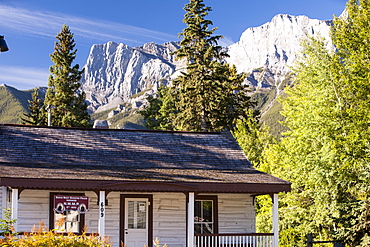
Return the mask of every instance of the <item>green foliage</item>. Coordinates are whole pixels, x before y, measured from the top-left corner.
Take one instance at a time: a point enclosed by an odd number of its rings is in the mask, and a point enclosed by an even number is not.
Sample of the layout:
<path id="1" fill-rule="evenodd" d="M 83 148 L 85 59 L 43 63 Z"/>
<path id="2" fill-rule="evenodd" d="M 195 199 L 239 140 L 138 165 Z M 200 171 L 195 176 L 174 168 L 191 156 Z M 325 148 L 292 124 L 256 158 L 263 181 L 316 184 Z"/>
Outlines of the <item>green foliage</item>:
<path id="1" fill-rule="evenodd" d="M 292 182 L 292 192 L 281 196 L 280 203 L 280 235 L 280 246 L 305 246 L 305 234 L 313 232 L 321 241 L 334 239 L 343 241 L 350 246 L 370 246 L 369 233 L 370 218 L 369 214 L 370 178 L 370 133 L 369 129 L 370 109 L 370 63 L 370 53 L 368 27 L 370 20 L 370 10 L 368 1 L 362 0 L 358 1 L 350 0 L 347 5 L 348 16 L 335 18 L 332 30 L 332 36 L 336 51 L 328 51 L 323 40 L 308 39 L 304 45 L 304 50 L 294 69 L 296 74 L 294 85 L 286 90 L 289 97 L 281 99 L 286 126 L 290 129 L 280 143 L 270 145 L 265 151 L 264 162 L 260 165 L 260 169 Z"/>
<path id="2" fill-rule="evenodd" d="M 16 222 L 16 219 L 11 219 L 11 210 L 9 209 L 2 209 L 3 213 L 3 219 L 0 219 L 0 236 L 9 236 L 13 234 L 14 234 L 13 224 Z"/>
<path id="3" fill-rule="evenodd" d="M 275 143 L 278 140 L 269 133 L 269 128 L 265 125 L 258 124 L 258 120 L 255 116 L 250 118 L 238 119 L 236 123 L 236 126 L 233 131 L 233 135 L 244 152 L 253 165 L 258 168 L 263 161 L 264 156 L 264 152 L 268 145 Z"/>
<path id="4" fill-rule="evenodd" d="M 280 138 L 282 133 L 288 130 L 286 127 L 281 124 L 281 123 L 285 118 L 281 115 L 282 107 L 280 102 L 276 98 L 276 88 L 272 88 L 272 89 L 266 92 L 256 92 L 251 96 L 251 100 L 257 102 L 256 108 L 263 113 L 260 118 L 260 122 L 261 122 L 268 126 L 272 135 Z M 285 93 L 283 91 L 279 97 L 285 97 Z"/>
<path id="5" fill-rule="evenodd" d="M 29 106 L 29 113 L 25 113 L 24 116 L 26 118 L 22 118 L 22 120 L 25 124 L 38 125 L 46 125 L 46 116 L 42 111 L 43 106 L 44 108 L 43 102 L 39 97 L 38 93 L 38 89 L 35 89 L 34 93 L 32 95 L 32 100 L 28 100 Z"/>
<path id="6" fill-rule="evenodd" d="M 292 182 L 292 193 L 283 196 L 281 200 L 283 206 L 281 210 L 282 219 L 281 224 L 281 246 L 299 246 L 304 244 L 305 235 L 312 232 L 319 233 L 322 240 L 330 239 L 330 235 L 334 230 L 334 218 L 339 216 L 336 204 L 342 192 L 338 185 L 341 171 L 341 164 L 336 160 L 338 155 L 337 150 L 333 149 L 334 141 L 329 135 L 339 127 L 336 115 L 338 111 L 337 101 L 333 84 L 331 62 L 333 56 L 326 51 L 323 41 L 311 40 L 305 44 L 304 57 L 298 63 L 296 67 L 297 76 L 295 84 L 292 88 L 286 90 L 289 96 L 282 101 L 287 126 L 291 131 L 286 133 L 286 138 L 282 139 L 281 143 L 274 146 L 268 151 L 267 163 L 273 173 Z M 290 208 L 295 210 L 286 210 Z"/>
<path id="7" fill-rule="evenodd" d="M 223 36 L 217 35 L 213 35 L 217 27 L 209 30 L 209 26 L 213 25 L 212 21 L 205 19 L 205 18 L 212 9 L 210 7 L 206 7 L 202 0 L 190 0 L 190 2 L 185 5 L 184 9 L 186 12 L 183 21 L 187 26 L 179 36 L 183 38 L 180 43 L 180 48 L 175 53 L 178 59 L 187 59 L 188 63 L 188 69 L 190 67 L 195 68 L 203 64 L 206 68 L 213 62 L 211 58 L 217 59 L 221 59 L 228 55 L 222 50 L 222 47 L 217 45 L 218 41 Z"/>
<path id="8" fill-rule="evenodd" d="M 79 71 L 79 65 L 77 64 L 72 67 L 72 64 L 76 56 L 75 41 L 74 43 L 73 34 L 65 24 L 59 33 L 56 37 L 57 41 L 55 44 L 54 52 L 50 56 L 54 64 L 50 68 L 51 75 L 49 76 L 48 89 L 46 93 L 44 105 L 47 106 L 49 105 L 55 107 L 51 109 L 52 115 L 52 125 L 56 126 L 73 127 L 91 127 L 90 117 L 87 111 L 87 105 L 85 101 L 85 92 L 78 92 L 81 86 L 80 81 L 83 71 Z"/>
<path id="9" fill-rule="evenodd" d="M 349 243 L 354 244 L 365 247 L 365 246 L 369 246 L 370 240 L 370 199 L 364 200 L 358 200 L 340 205 L 340 213 L 341 217 L 336 219 L 336 223 L 342 226 L 338 231 L 338 236 L 342 239 L 346 239 L 346 242 Z"/>
<path id="10" fill-rule="evenodd" d="M 148 128 L 161 129 L 188 130 L 186 131 L 218 131 L 227 129 L 231 130 L 235 125 L 235 120 L 242 117 L 247 118 L 249 113 L 248 109 L 253 106 L 248 95 L 247 87 L 241 84 L 245 78 L 245 74 L 237 74 L 235 66 L 231 66 L 220 61 L 228 55 L 222 49 L 218 44 L 218 40 L 223 37 L 214 34 L 216 28 L 210 29 L 208 27 L 213 23 L 205 18 L 212 9 L 205 6 L 202 0 L 191 0 L 185 7 L 186 14 L 183 21 L 187 26 L 179 36 L 183 38 L 180 43 L 181 48 L 174 52 L 177 59 L 185 59 L 187 62 L 186 72 L 182 72 L 180 76 L 173 80 L 172 85 L 169 89 L 162 88 L 159 92 L 157 97 L 149 97 L 149 107 L 142 112 Z"/>
<path id="11" fill-rule="evenodd" d="M 270 195 L 260 195 L 262 196 L 258 196 L 255 198 L 256 218 L 256 232 L 259 233 L 265 233 L 272 232 L 272 220 L 273 222 L 271 210 L 272 206 L 272 200 Z"/>
<path id="12" fill-rule="evenodd" d="M 268 126 L 272 135 L 277 137 L 280 138 L 282 133 L 288 130 L 288 128 L 280 123 L 284 122 L 285 117 L 281 115 L 282 107 L 279 101 L 274 101 L 271 106 L 261 117 L 260 121 L 264 123 L 267 127 Z M 282 97 L 284 97 L 283 94 Z"/>
<path id="13" fill-rule="evenodd" d="M 172 88 L 161 85 L 158 89 L 157 95 L 153 96 L 148 96 L 147 100 L 149 104 L 146 108 L 139 112 L 145 120 L 145 124 L 146 128 L 150 129 L 159 130 L 167 130 L 176 129 L 173 122 L 177 112 L 175 106 L 173 97 L 171 95 Z"/>

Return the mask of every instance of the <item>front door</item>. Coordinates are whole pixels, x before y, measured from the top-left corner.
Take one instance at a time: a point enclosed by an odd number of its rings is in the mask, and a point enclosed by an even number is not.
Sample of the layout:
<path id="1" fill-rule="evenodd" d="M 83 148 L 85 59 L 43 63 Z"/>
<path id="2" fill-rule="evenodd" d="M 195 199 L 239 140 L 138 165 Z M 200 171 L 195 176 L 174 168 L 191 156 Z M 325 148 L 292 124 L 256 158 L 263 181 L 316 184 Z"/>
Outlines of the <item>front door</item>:
<path id="1" fill-rule="evenodd" d="M 124 206 L 123 219 L 123 237 L 122 242 L 128 247 L 137 247 L 150 246 L 149 236 L 150 228 L 150 211 L 149 209 L 150 201 L 148 197 L 140 197 L 125 195 L 122 201 Z"/>

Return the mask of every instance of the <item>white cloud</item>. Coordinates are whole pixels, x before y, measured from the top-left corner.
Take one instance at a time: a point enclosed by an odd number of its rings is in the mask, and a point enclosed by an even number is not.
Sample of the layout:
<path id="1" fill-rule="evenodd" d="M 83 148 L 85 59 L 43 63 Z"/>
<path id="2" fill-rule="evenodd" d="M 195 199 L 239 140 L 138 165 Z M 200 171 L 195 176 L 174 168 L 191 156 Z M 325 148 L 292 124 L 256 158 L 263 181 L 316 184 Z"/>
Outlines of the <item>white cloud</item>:
<path id="1" fill-rule="evenodd" d="M 79 36 L 90 40 L 108 42 L 106 41 L 127 42 L 135 44 L 142 44 L 144 40 L 148 40 L 149 38 L 155 42 L 165 42 L 169 40 L 176 40 L 177 36 L 164 33 L 133 26 L 102 20 L 81 18 L 61 13 L 42 11 L 33 11 L 25 9 L 12 7 L 0 4 L 0 28 L 11 30 L 11 31 L 33 36 L 35 35 L 47 37 L 54 37 L 60 29 L 63 24 L 67 24 L 71 29 L 75 36 Z"/>
<path id="2" fill-rule="evenodd" d="M 0 84 L 6 84 L 10 86 L 14 87 L 20 90 L 26 90 L 31 89 L 35 87 L 46 87 L 48 79 L 49 74 L 48 70 L 40 69 L 41 68 L 23 67 L 0 66 Z"/>

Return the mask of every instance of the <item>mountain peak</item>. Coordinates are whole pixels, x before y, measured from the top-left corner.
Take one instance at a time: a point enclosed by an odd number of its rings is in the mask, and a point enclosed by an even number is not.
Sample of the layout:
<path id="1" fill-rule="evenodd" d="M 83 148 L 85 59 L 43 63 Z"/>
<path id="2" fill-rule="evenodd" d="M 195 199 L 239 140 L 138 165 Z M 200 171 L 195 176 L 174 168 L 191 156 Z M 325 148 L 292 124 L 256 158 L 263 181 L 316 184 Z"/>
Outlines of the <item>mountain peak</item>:
<path id="1" fill-rule="evenodd" d="M 133 95 L 137 93 L 148 89 L 152 87 L 157 87 L 160 82 L 166 84 L 168 79 L 175 71 L 177 66 L 181 62 L 176 62 L 172 52 L 179 48 L 175 42 L 170 42 L 160 45 L 151 42 L 139 47 L 132 48 L 122 43 L 116 43 L 111 41 L 101 45 L 95 45 L 91 48 L 89 56 L 85 66 L 85 72 L 82 79 L 82 89 L 86 94 L 86 98 L 89 103 L 89 111 L 100 111 L 113 108 L 126 101 Z"/>
<path id="2" fill-rule="evenodd" d="M 330 38 L 329 34 L 331 22 L 311 19 L 306 16 L 294 16 L 286 14 L 277 14 L 271 21 L 266 23 L 259 27 L 255 27 L 246 29 L 241 36 L 240 40 L 236 43 L 228 47 L 228 52 L 230 56 L 228 62 L 236 65 L 239 72 L 250 72 L 254 69 L 267 66 L 274 71 L 281 73 L 286 73 L 290 70 L 286 65 L 292 66 L 297 54 L 300 50 L 300 46 L 301 40 L 309 35 L 315 36 L 319 35 L 329 40 Z"/>
<path id="3" fill-rule="evenodd" d="M 147 90 L 155 90 L 159 84 L 168 84 L 171 77 L 175 77 L 184 66 L 184 61 L 176 61 L 173 52 L 179 48 L 179 42 L 168 42 L 163 44 L 147 43 L 138 47 L 130 47 L 122 43 L 116 43 L 111 41 L 101 45 L 93 45 L 85 67 L 85 71 L 82 81 L 82 88 L 86 93 L 86 97 L 91 111 L 100 111 L 113 108 L 120 104 L 129 100 L 132 95 Z M 277 86 L 276 82 L 283 81 L 285 76 L 290 72 L 289 66 L 291 66 L 301 48 L 301 40 L 309 35 L 315 36 L 319 35 L 330 41 L 329 33 L 331 22 L 311 19 L 306 16 L 296 16 L 285 14 L 278 14 L 270 21 L 260 26 L 246 29 L 242 34 L 240 40 L 227 48 L 230 56 L 226 61 L 231 64 L 235 64 L 239 72 L 253 73 L 248 82 L 254 86 L 263 87 Z M 260 68 L 266 72 L 261 75 Z"/>

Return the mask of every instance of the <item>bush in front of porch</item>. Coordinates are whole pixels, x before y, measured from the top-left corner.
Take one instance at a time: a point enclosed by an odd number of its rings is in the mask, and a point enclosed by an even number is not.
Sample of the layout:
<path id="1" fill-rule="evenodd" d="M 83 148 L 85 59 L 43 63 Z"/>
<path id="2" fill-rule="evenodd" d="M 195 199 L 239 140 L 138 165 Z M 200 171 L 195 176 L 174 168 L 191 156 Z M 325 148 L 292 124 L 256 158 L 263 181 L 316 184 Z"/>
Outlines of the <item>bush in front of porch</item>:
<path id="1" fill-rule="evenodd" d="M 55 247 L 59 246 L 68 247 L 111 247 L 111 243 L 109 243 L 109 238 L 100 239 L 98 235 L 92 234 L 87 234 L 84 231 L 80 236 L 72 233 L 64 234 L 59 234 L 52 230 L 46 232 L 42 222 L 37 230 L 30 233 L 26 233 L 22 235 L 18 235 L 14 234 L 5 235 L 4 238 L 0 239 L 0 245 L 5 247 L 9 246 L 16 247 L 30 247 L 34 246 L 41 247 Z"/>

